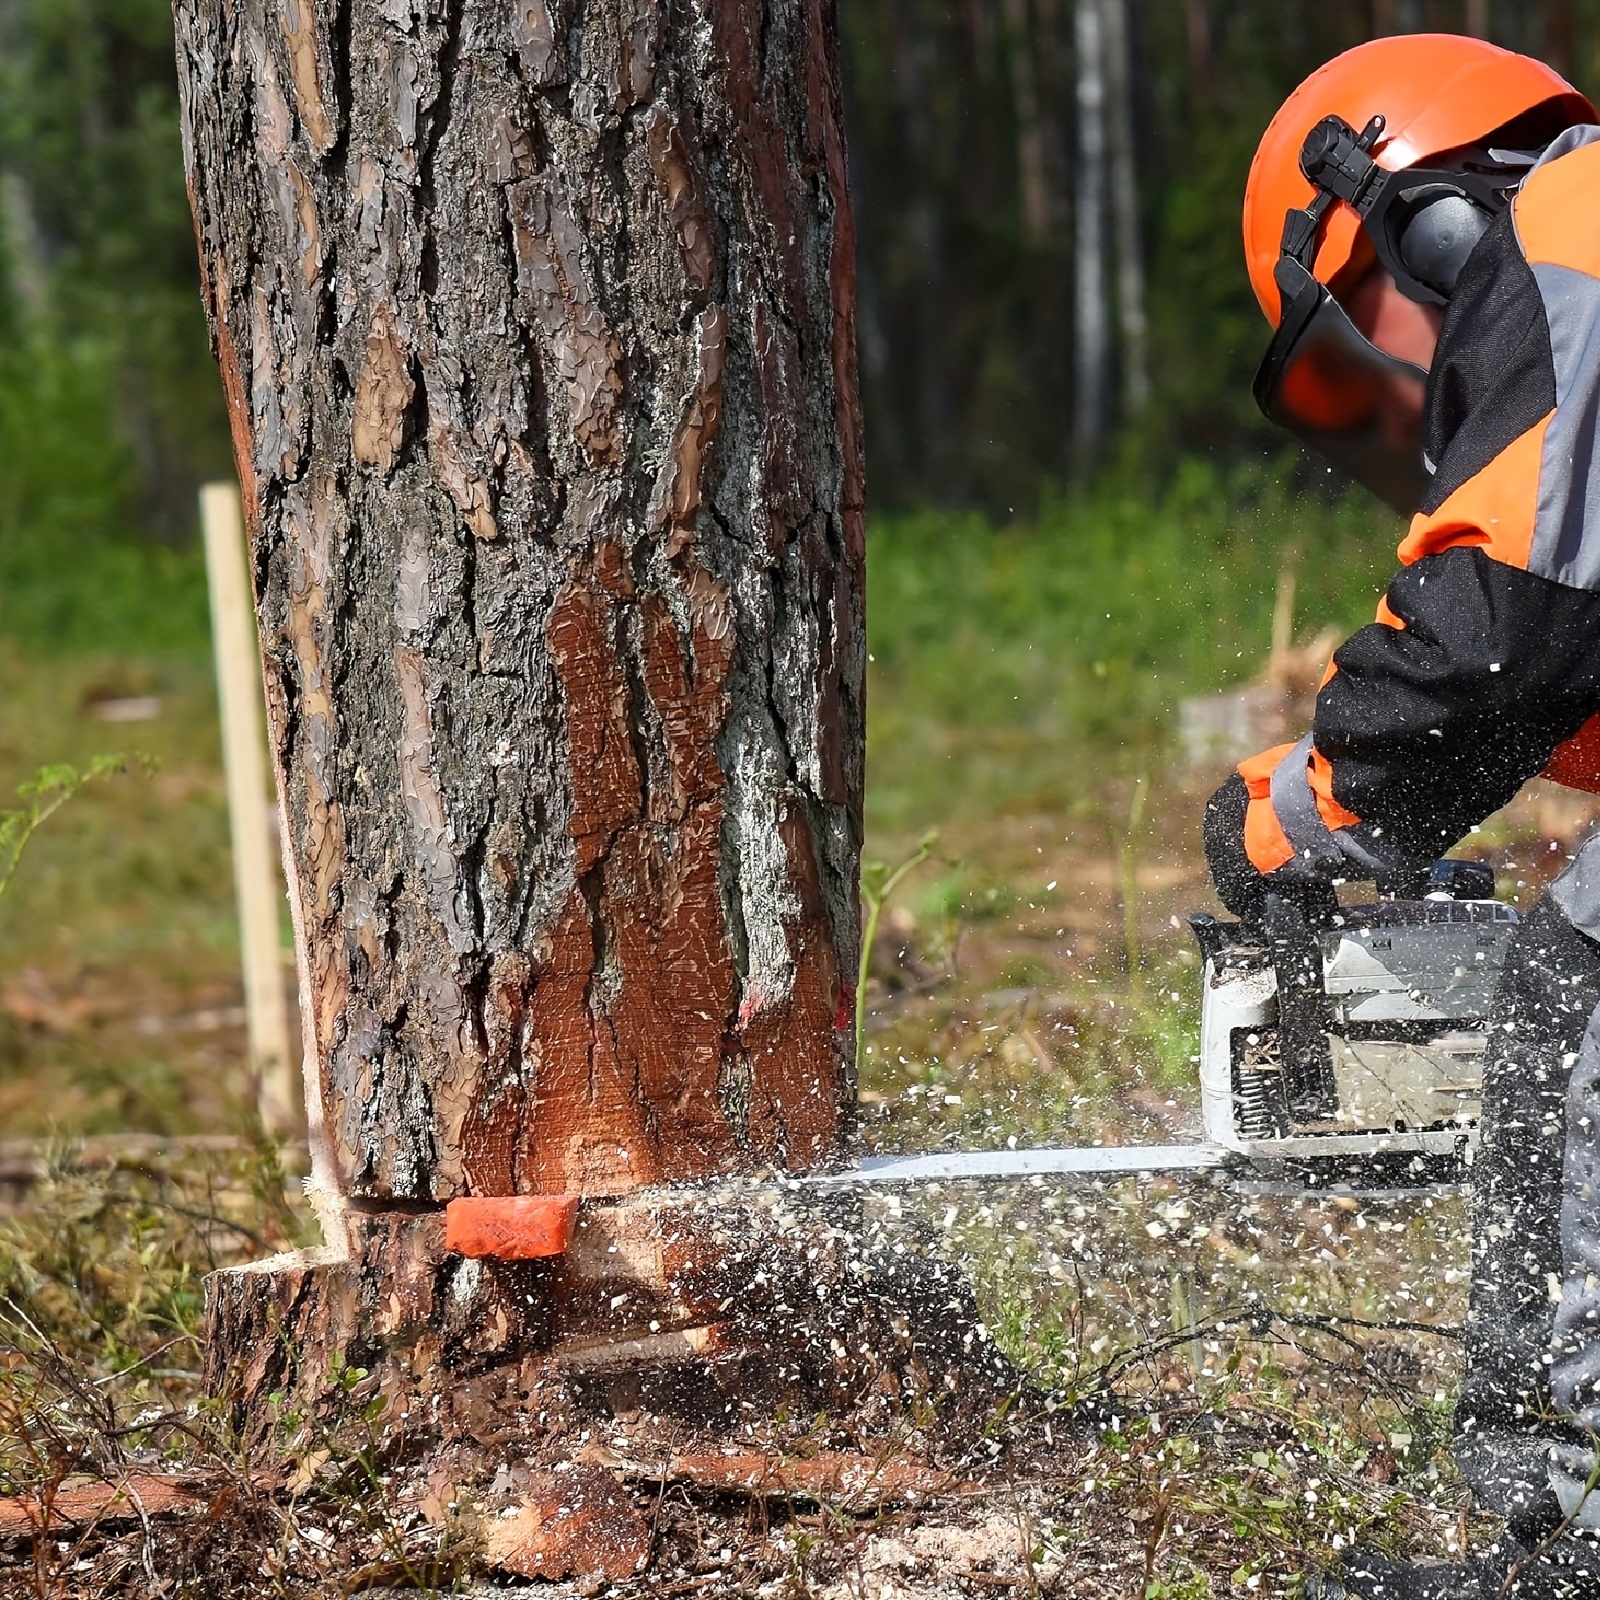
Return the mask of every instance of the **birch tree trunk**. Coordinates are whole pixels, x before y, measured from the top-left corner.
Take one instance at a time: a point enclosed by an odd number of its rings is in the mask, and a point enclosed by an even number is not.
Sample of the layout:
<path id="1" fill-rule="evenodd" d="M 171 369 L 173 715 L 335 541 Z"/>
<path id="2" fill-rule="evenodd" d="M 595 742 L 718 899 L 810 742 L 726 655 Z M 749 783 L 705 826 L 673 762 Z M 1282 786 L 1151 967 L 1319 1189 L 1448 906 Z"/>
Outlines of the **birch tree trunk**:
<path id="1" fill-rule="evenodd" d="M 1104 41 L 1099 0 L 1075 0 L 1077 147 L 1075 210 L 1075 343 L 1074 439 L 1080 470 L 1092 465 L 1104 434 L 1109 339 L 1105 286 L 1105 200 L 1106 156 Z"/>
<path id="2" fill-rule="evenodd" d="M 853 328 L 853 256 L 831 0 L 175 0 L 185 148 L 207 302 L 244 488 L 301 981 L 314 1175 L 326 1212 L 437 1204 L 453 1196 L 551 1192 L 612 1196 L 660 1180 L 827 1163 L 840 1149 L 850 1107 L 863 740 L 862 471 Z"/>
<path id="3" fill-rule="evenodd" d="M 1199 109 L 1208 109 L 1212 103 L 1214 86 L 1210 20 L 1205 0 L 1183 0 L 1183 6 L 1188 62 L 1188 85 L 1193 104 Z"/>
<path id="4" fill-rule="evenodd" d="M 1563 75 L 1572 76 L 1576 54 L 1576 18 L 1573 0 L 1547 0 L 1544 12 L 1544 41 L 1540 56 Z"/>

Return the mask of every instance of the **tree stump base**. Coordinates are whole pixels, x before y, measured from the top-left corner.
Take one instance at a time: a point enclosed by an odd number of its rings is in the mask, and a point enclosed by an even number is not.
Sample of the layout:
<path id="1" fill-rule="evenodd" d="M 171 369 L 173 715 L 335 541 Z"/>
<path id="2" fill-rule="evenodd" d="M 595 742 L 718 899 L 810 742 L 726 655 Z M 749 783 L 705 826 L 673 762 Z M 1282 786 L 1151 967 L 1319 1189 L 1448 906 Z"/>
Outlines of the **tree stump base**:
<path id="1" fill-rule="evenodd" d="M 344 1415 L 373 1419 L 384 1454 L 396 1457 L 476 1441 L 492 1454 L 519 1437 L 553 1441 L 601 1418 L 640 1412 L 716 1431 L 756 1411 L 883 1422 L 921 1402 L 978 1421 L 1019 1390 L 1022 1381 L 985 1330 L 969 1284 L 959 1268 L 866 1226 L 860 1198 L 805 1196 L 773 1184 L 761 1188 L 640 1191 L 623 1198 L 583 1202 L 566 1254 L 536 1262 L 469 1259 L 446 1249 L 443 1211 L 348 1213 L 348 1251 L 302 1251 L 215 1273 L 207 1281 L 207 1385 L 223 1401 L 248 1452 L 260 1460 L 273 1455 L 286 1415 L 337 1426 Z"/>

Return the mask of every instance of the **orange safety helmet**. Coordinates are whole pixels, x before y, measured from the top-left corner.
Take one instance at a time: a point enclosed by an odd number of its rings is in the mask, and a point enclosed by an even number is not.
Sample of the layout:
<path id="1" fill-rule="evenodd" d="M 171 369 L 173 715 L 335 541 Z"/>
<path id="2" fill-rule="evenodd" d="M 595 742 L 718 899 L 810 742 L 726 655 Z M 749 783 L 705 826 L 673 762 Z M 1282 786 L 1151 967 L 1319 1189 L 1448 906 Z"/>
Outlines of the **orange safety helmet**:
<path id="1" fill-rule="evenodd" d="M 1266 129 L 1249 172 L 1243 215 L 1244 246 L 1253 289 L 1275 331 L 1255 378 L 1255 396 L 1263 411 L 1404 513 L 1417 509 L 1428 481 L 1419 428 L 1428 373 L 1400 347 L 1384 349 L 1352 320 L 1379 272 L 1408 299 L 1435 307 L 1447 303 L 1461 267 L 1495 214 L 1506 206 L 1538 152 L 1563 128 L 1597 120 L 1591 103 L 1549 67 L 1475 38 L 1452 35 L 1400 35 L 1367 42 L 1323 65 L 1291 95 Z"/>
<path id="2" fill-rule="evenodd" d="M 1316 192 L 1298 164 L 1304 139 L 1320 119 L 1335 114 L 1358 130 L 1376 114 L 1385 117 L 1384 134 L 1371 153 L 1380 167 L 1396 172 L 1460 147 L 1472 145 L 1530 112 L 1547 108 L 1556 127 L 1598 121 L 1591 102 L 1547 65 L 1473 37 L 1445 34 L 1413 34 L 1378 38 L 1349 49 L 1311 74 L 1279 109 L 1262 137 L 1248 175 L 1243 211 L 1244 246 L 1252 288 L 1269 321 L 1276 327 L 1280 313 L 1274 269 L 1279 257 L 1286 212 L 1309 205 Z M 1373 258 L 1362 240 L 1360 219 L 1348 205 L 1339 205 L 1328 214 L 1313 270 L 1318 281 L 1333 287 L 1352 265 L 1363 266 Z"/>

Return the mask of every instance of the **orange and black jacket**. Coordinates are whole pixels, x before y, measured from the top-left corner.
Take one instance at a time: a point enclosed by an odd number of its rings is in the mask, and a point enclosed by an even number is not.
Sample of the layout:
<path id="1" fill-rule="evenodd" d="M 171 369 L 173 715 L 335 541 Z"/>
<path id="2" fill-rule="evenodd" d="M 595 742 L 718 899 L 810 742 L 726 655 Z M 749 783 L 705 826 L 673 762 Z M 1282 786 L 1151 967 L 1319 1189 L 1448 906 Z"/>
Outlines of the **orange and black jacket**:
<path id="1" fill-rule="evenodd" d="M 1357 632 L 1335 652 L 1308 737 L 1240 764 L 1249 799 L 1244 825 L 1244 849 L 1256 871 L 1288 882 L 1381 876 L 1437 858 L 1540 772 L 1570 786 L 1600 790 L 1600 126 L 1569 129 L 1549 148 L 1469 258 L 1446 313 L 1426 393 L 1425 446 L 1433 472 L 1430 488 L 1398 551 L 1402 568 L 1379 605 L 1377 621 Z"/>

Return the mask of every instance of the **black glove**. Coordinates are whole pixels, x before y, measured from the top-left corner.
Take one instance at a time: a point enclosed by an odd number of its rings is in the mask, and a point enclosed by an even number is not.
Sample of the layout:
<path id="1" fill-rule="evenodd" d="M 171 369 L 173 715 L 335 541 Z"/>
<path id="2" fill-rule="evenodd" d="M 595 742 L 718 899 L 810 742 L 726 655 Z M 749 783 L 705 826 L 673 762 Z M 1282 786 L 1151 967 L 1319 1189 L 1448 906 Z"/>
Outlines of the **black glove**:
<path id="1" fill-rule="evenodd" d="M 1263 877 L 1247 856 L 1244 837 L 1249 798 L 1244 778 L 1235 771 L 1207 802 L 1203 820 L 1204 848 L 1213 883 L 1222 903 L 1245 923 L 1261 924 L 1266 894 L 1277 893 L 1300 909 L 1312 927 L 1326 925 L 1338 907 L 1332 886 L 1325 882 L 1285 882 L 1278 873 Z"/>

